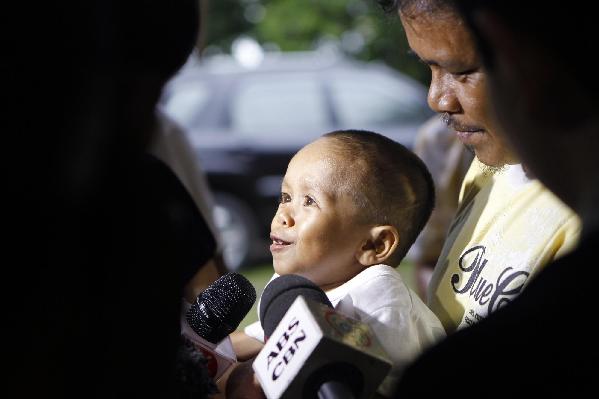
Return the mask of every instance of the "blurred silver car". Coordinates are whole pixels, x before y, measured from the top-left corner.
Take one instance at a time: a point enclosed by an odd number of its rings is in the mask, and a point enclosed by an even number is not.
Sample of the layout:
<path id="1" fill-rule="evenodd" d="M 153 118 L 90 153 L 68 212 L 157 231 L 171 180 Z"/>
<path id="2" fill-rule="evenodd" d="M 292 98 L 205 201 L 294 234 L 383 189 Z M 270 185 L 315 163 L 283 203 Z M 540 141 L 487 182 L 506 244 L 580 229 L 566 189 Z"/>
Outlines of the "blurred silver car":
<path id="1" fill-rule="evenodd" d="M 291 156 L 303 146 L 326 132 L 341 129 L 364 129 L 381 133 L 411 148 L 417 130 L 432 114 L 426 103 L 426 89 L 422 84 L 380 63 L 364 63 L 335 55 L 315 53 L 283 53 L 267 54 L 259 65 L 253 68 L 243 67 L 231 57 L 219 56 L 188 64 L 166 85 L 161 102 L 162 109 L 184 129 L 196 151 L 216 200 L 215 217 L 223 238 L 225 260 L 231 269 L 270 259 L 268 250 L 270 223 L 276 209 L 281 181 Z"/>

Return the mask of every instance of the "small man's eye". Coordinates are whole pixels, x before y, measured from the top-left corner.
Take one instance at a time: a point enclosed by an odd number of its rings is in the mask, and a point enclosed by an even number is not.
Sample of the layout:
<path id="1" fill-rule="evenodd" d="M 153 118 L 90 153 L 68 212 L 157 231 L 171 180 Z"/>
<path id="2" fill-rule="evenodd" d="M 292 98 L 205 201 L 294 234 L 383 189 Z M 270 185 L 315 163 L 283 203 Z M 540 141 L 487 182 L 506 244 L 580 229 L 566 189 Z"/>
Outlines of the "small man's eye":
<path id="1" fill-rule="evenodd" d="M 285 193 L 281 193 L 279 197 L 279 203 L 283 204 L 291 201 L 291 198 L 289 194 Z"/>
<path id="2" fill-rule="evenodd" d="M 309 196 L 305 196 L 303 205 L 306 206 L 310 206 L 315 204 L 316 203 L 313 198 L 312 198 Z"/>

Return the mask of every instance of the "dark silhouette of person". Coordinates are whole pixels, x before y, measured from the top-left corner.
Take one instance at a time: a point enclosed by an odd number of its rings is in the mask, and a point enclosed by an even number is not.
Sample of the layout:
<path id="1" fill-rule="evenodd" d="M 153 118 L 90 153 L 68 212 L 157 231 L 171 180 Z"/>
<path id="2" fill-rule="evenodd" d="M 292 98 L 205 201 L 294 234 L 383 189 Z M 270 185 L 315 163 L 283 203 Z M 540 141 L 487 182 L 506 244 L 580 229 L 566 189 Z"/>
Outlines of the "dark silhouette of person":
<path id="1" fill-rule="evenodd" d="M 6 229 L 2 302 L 4 342 L 2 356 L 7 370 L 7 390 L 20 397 L 166 397 L 203 396 L 205 392 L 184 387 L 177 381 L 176 357 L 180 344 L 179 316 L 183 284 L 214 254 L 215 242 L 191 197 L 170 169 L 147 151 L 156 124 L 155 107 L 164 83 L 184 63 L 195 42 L 199 23 L 197 0 L 119 1 L 93 1 L 55 4 L 17 4 L 10 17 L 16 24 L 9 24 L 13 45 L 8 48 L 2 73 L 7 82 L 5 94 L 12 104 L 7 109 L 5 150 L 6 198 L 4 225 Z"/>

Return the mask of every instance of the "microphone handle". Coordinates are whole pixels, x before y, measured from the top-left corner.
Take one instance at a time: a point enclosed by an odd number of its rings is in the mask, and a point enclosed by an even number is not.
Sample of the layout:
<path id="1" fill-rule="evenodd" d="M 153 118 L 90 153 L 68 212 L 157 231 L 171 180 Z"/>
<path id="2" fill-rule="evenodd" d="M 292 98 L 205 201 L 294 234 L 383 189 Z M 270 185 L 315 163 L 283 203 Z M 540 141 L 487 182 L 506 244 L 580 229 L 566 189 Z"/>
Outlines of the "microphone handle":
<path id="1" fill-rule="evenodd" d="M 355 396 L 350 388 L 345 384 L 341 382 L 333 380 L 324 382 L 319 388 L 317 394 L 319 399 L 354 399 Z"/>

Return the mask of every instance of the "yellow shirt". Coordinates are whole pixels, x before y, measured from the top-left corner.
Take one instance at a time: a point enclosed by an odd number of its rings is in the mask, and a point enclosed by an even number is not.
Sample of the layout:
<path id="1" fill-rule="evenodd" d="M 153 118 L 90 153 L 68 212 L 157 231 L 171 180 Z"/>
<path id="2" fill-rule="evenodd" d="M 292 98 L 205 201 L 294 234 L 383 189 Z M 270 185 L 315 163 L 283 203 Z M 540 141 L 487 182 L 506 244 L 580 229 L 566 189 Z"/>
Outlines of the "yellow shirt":
<path id="1" fill-rule="evenodd" d="M 528 179 L 523 171 L 521 165 L 510 165 L 496 173 L 483 172 L 483 165 L 475 158 L 462 184 L 459 207 L 448 231 L 445 243 L 431 280 L 428 292 L 428 305 L 439 318 L 448 332 L 470 325 L 511 301 L 543 266 L 572 249 L 578 241 L 581 225 L 580 219 L 565 205 L 537 180 Z"/>

